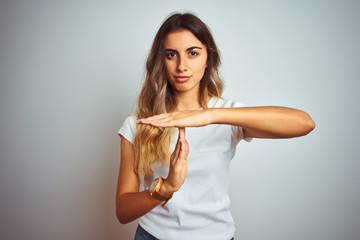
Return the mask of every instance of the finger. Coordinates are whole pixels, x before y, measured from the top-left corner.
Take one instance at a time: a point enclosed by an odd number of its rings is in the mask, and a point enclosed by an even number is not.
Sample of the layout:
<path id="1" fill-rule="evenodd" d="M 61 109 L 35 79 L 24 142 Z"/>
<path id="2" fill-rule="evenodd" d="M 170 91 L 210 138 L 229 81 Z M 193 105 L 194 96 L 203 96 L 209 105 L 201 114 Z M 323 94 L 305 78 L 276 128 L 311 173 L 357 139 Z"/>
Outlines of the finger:
<path id="1" fill-rule="evenodd" d="M 181 150 L 181 145 L 183 141 L 187 141 L 185 139 L 185 129 L 183 128 L 179 128 L 179 133 L 177 141 L 177 146 L 175 147 L 179 148 L 177 150 L 179 151 L 176 151 L 176 159 L 179 155 Z"/>
<path id="2" fill-rule="evenodd" d="M 189 149 L 188 142 L 185 140 L 184 140 L 180 142 L 180 148 L 179 159 L 186 160 L 187 160 L 188 152 L 189 154 Z"/>
<path id="3" fill-rule="evenodd" d="M 155 127 L 162 127 L 167 128 L 172 127 L 176 127 L 176 126 L 175 122 L 167 119 L 163 119 L 165 120 L 156 121 L 152 121 L 148 124 L 151 125 Z"/>
<path id="4" fill-rule="evenodd" d="M 181 127 L 177 124 L 177 121 L 172 120 L 168 118 L 167 118 L 156 121 L 149 121 L 145 119 L 140 119 L 136 120 L 136 122 L 137 124 L 148 125 L 155 127 L 162 128 Z"/>
<path id="5" fill-rule="evenodd" d="M 146 122 L 156 121 L 160 121 L 168 117 L 169 115 L 168 113 L 165 113 L 161 114 L 155 115 L 145 118 L 138 119 L 141 121 Z"/>
<path id="6" fill-rule="evenodd" d="M 170 164 L 172 165 L 176 165 L 176 163 L 179 157 L 180 151 L 180 142 L 176 144 L 176 147 L 173 152 L 170 159 Z"/>
<path id="7" fill-rule="evenodd" d="M 179 140 L 178 140 L 175 146 L 175 148 L 172 154 L 170 159 L 175 163 L 177 158 L 178 158 L 181 146 L 180 148 L 180 144 Z"/>
<path id="8" fill-rule="evenodd" d="M 185 140 L 185 128 L 183 127 L 179 127 L 179 139 L 181 140 Z"/>
<path id="9" fill-rule="evenodd" d="M 163 127 L 167 128 L 172 127 L 177 127 L 176 124 L 176 122 L 171 120 L 172 119 L 165 118 L 163 119 L 158 120 L 154 120 L 148 121 L 150 120 L 145 120 L 141 119 L 136 122 L 139 124 L 150 125 L 156 127 Z"/>
<path id="10" fill-rule="evenodd" d="M 175 163 L 178 157 L 180 152 L 181 146 L 181 141 L 184 141 L 180 139 L 182 138 L 180 137 L 185 137 L 185 129 L 181 130 L 181 128 L 179 128 L 179 133 L 176 145 L 174 150 L 172 154 L 172 158 Z M 185 141 L 185 138 L 184 139 Z"/>

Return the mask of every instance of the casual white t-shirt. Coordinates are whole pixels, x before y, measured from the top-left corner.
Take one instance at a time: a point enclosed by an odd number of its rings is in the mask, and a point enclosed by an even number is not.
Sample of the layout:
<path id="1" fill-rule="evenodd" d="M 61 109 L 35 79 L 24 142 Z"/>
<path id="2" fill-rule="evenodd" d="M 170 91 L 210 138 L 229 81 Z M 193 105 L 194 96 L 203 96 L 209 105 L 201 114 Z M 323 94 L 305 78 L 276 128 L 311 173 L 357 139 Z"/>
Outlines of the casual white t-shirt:
<path id="1" fill-rule="evenodd" d="M 236 146 L 241 139 L 244 139 L 243 131 L 241 127 L 222 124 L 212 124 L 202 127 L 192 127 L 186 128 L 186 138 L 189 144 L 189 152 L 187 160 L 188 164 L 188 172 L 184 183 L 178 192 L 174 193 L 172 199 L 163 207 L 159 205 L 139 219 L 139 224 L 148 232 L 154 236 L 162 240 L 175 240 L 200 239 L 213 240 L 230 239 L 234 236 L 235 228 L 233 220 L 230 212 L 230 200 L 228 195 L 229 179 L 229 164 L 235 153 Z M 128 116 L 118 133 L 132 143 L 136 128 L 136 116 Z M 154 179 L 161 176 L 166 178 L 168 174 L 168 168 L 160 164 L 153 164 L 154 175 L 146 175 L 142 183 L 141 190 L 148 189 Z M 212 98 L 208 104 L 208 108 L 229 108 L 242 107 L 243 105 L 234 101 Z M 175 134 L 170 150 L 174 149 L 179 134 Z M 245 139 L 247 142 L 252 139 Z"/>

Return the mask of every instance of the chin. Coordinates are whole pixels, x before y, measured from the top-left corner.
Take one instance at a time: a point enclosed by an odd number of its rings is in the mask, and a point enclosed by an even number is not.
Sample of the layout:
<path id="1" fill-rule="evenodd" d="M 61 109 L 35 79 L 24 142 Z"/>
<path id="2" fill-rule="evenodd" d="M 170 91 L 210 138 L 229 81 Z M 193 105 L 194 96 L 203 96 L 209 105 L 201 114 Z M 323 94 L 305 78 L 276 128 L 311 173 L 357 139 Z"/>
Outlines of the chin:
<path id="1" fill-rule="evenodd" d="M 185 83 L 180 83 L 182 84 L 177 83 L 173 85 L 171 85 L 171 86 L 174 91 L 183 92 L 191 91 L 195 89 L 193 88 L 199 88 L 199 86 L 196 86 Z"/>

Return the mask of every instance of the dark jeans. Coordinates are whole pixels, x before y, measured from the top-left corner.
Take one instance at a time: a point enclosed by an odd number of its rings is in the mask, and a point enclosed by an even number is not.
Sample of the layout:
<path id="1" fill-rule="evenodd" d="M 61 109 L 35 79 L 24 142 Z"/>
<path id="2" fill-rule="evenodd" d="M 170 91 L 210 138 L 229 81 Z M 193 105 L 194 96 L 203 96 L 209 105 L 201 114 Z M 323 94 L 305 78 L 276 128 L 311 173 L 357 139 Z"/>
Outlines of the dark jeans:
<path id="1" fill-rule="evenodd" d="M 135 236 L 134 240 L 158 240 L 160 239 L 156 238 L 147 232 L 139 225 L 138 225 Z M 234 238 L 230 239 L 233 240 L 234 240 Z"/>
<path id="2" fill-rule="evenodd" d="M 158 240 L 160 239 L 156 238 L 147 232 L 139 225 L 138 225 L 135 236 L 134 240 Z"/>

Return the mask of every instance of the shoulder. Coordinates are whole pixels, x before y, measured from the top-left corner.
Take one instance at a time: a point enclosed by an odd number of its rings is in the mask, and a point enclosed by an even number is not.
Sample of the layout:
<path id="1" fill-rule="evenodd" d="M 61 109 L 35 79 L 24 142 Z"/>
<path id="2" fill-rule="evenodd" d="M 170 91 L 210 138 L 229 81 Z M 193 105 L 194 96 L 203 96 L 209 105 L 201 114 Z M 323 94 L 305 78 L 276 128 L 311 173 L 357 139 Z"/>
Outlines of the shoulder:
<path id="1" fill-rule="evenodd" d="M 136 118 L 137 120 L 136 115 L 132 114 L 131 114 L 127 116 L 124 121 L 124 125 L 125 123 L 132 124 L 136 124 Z"/>
<path id="2" fill-rule="evenodd" d="M 134 115 L 130 115 L 126 117 L 118 133 L 124 137 L 129 141 L 132 143 L 133 143 L 133 139 L 135 134 L 136 128 L 136 116 Z"/>
<path id="3" fill-rule="evenodd" d="M 242 107 L 245 105 L 241 103 L 233 100 L 221 98 L 217 98 L 213 97 L 214 98 L 211 98 L 208 104 L 208 107 L 211 108 L 231 108 Z"/>

